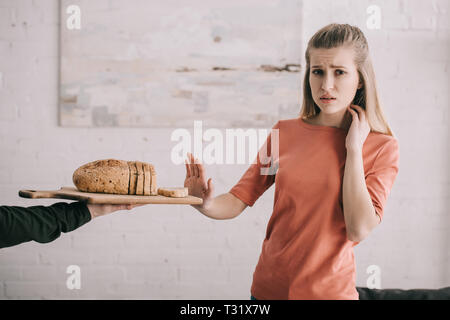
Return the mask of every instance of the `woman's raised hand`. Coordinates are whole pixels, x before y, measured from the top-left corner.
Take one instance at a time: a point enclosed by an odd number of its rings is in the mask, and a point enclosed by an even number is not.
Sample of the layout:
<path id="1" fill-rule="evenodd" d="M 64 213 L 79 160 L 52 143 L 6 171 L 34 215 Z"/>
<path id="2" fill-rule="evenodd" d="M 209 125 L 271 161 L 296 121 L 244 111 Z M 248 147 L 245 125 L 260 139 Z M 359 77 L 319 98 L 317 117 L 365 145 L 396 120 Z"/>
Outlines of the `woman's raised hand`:
<path id="1" fill-rule="evenodd" d="M 186 172 L 186 177 L 184 183 L 184 187 L 187 187 L 189 191 L 189 195 L 195 196 L 203 199 L 203 205 L 191 205 L 194 207 L 200 209 L 207 209 L 211 203 L 213 198 L 213 193 L 214 189 L 212 184 L 212 180 L 210 177 L 206 183 L 205 171 L 203 165 L 199 163 L 198 159 L 194 159 L 193 155 L 190 153 L 188 153 L 188 160 L 185 160 Z"/>

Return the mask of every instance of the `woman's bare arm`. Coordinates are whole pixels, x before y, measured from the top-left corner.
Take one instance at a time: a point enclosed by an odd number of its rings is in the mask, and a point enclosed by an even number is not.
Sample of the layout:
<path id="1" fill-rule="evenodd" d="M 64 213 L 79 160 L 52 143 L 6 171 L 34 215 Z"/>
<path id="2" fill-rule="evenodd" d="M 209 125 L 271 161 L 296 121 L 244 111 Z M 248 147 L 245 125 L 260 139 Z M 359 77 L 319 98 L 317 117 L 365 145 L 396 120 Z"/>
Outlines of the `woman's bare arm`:
<path id="1" fill-rule="evenodd" d="M 216 220 L 230 219 L 234 218 L 244 211 L 247 206 L 244 202 L 230 193 L 224 193 L 212 199 L 210 205 L 206 208 L 195 208 L 199 211 L 206 216 Z"/>
<path id="2" fill-rule="evenodd" d="M 189 188 L 189 194 L 203 199 L 203 205 L 191 205 L 193 207 L 206 216 L 215 219 L 221 220 L 234 218 L 244 211 L 247 206 L 245 203 L 230 193 L 222 194 L 216 197 L 213 197 L 214 188 L 210 177 L 206 183 L 205 172 L 203 165 L 189 153 L 188 155 L 189 161 L 185 161 L 186 169 L 186 176 L 184 186 Z"/>

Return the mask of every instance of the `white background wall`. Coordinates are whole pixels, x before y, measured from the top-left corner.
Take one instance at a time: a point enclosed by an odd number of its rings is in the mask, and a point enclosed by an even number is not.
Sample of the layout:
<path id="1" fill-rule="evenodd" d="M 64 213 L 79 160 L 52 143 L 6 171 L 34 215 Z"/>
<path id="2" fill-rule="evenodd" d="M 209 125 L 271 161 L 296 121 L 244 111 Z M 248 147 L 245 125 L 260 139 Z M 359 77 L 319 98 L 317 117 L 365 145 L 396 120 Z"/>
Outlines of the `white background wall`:
<path id="1" fill-rule="evenodd" d="M 316 30 L 330 22 L 347 23 L 359 26 L 368 38 L 385 113 L 400 143 L 400 171 L 387 203 L 383 223 L 365 240 L 355 248 L 357 263 L 357 285 L 366 286 L 368 265 L 377 265 L 381 268 L 381 288 L 435 288 L 450 286 L 449 145 L 448 81 L 449 77 L 449 0 L 345 1 L 298 1 L 304 10 L 304 45 Z M 189 206 L 145 206 L 129 212 L 119 212 L 94 220 L 72 233 L 64 234 L 51 244 L 27 243 L 0 250 L 0 299 L 82 298 L 127 299 L 139 298 L 160 299 L 249 299 L 253 271 L 259 255 L 273 201 L 273 186 L 255 204 L 235 220 L 217 221 L 205 218 Z M 58 77 L 58 38 L 59 18 L 58 1 L 0 0 L 0 205 L 51 205 L 55 200 L 30 200 L 17 197 L 20 189 L 57 189 L 64 185 L 72 185 L 71 176 L 76 167 L 93 160 L 111 157 L 119 159 L 148 161 L 156 166 L 161 185 L 182 185 L 185 173 L 184 166 L 172 166 L 169 156 L 174 143 L 169 140 L 172 129 L 146 129 L 122 128 L 88 129 L 62 128 L 57 125 Z M 228 191 L 242 175 L 248 165 L 207 166 L 207 174 L 212 177 L 218 194 Z M 68 290 L 65 283 L 67 278 L 66 267 L 72 264 L 80 265 L 82 274 L 81 290 Z M 381 30 L 369 30 L 366 26 L 366 8 L 372 4 L 379 5 L 382 16 Z M 299 56 L 303 64 L 304 48 Z"/>

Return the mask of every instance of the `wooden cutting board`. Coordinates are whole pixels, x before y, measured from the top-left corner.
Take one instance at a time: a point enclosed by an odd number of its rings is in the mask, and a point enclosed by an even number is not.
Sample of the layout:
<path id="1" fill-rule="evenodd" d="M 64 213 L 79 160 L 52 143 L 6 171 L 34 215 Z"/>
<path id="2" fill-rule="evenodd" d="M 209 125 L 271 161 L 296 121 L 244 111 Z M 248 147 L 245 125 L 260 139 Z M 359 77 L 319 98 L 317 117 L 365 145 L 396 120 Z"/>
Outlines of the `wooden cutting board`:
<path id="1" fill-rule="evenodd" d="M 82 192 L 73 187 L 63 187 L 59 190 L 42 191 L 36 190 L 19 190 L 19 197 L 36 199 L 41 198 L 53 198 L 73 200 L 83 201 L 94 204 L 195 204 L 193 205 L 202 204 L 203 200 L 197 197 L 191 196 L 180 198 L 168 197 L 160 195 L 153 196 L 131 195 L 106 194 L 102 193 L 94 193 Z"/>

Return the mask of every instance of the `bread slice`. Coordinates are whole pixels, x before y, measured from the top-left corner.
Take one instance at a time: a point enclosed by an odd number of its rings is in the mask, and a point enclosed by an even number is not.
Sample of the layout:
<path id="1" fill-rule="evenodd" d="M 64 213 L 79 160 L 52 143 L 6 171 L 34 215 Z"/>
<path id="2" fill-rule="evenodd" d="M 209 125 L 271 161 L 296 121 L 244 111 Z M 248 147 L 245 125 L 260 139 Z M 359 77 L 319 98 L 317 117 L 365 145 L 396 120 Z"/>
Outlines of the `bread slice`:
<path id="1" fill-rule="evenodd" d="M 136 195 L 144 195 L 144 178 L 143 163 L 139 161 L 136 161 L 136 165 L 138 174 L 137 178 Z"/>
<path id="2" fill-rule="evenodd" d="M 157 179 L 156 172 L 154 166 L 150 164 L 151 182 L 151 187 L 150 194 L 153 195 L 158 195 L 157 184 Z"/>
<path id="3" fill-rule="evenodd" d="M 142 195 L 145 195 L 146 178 L 145 172 L 146 170 L 145 162 L 141 162 L 142 166 L 143 183 Z"/>
<path id="4" fill-rule="evenodd" d="M 143 164 L 144 168 L 144 177 L 145 175 L 144 184 L 144 195 L 148 196 L 151 195 L 151 179 L 150 164 L 144 162 Z"/>
<path id="5" fill-rule="evenodd" d="M 129 174 L 128 189 L 128 194 L 130 194 L 130 190 L 131 174 L 131 166 L 130 162 L 127 161 L 128 168 Z"/>
<path id="6" fill-rule="evenodd" d="M 78 190 L 85 192 L 110 193 L 117 194 L 128 194 L 129 190 L 130 173 L 127 161 L 112 159 L 106 159 L 102 160 L 99 160 L 88 163 L 78 168 L 74 173 L 72 178 L 74 184 Z"/>
<path id="7" fill-rule="evenodd" d="M 131 195 L 135 195 L 136 193 L 137 176 L 137 172 L 136 163 L 133 161 L 129 161 L 130 173 L 130 185 L 129 194 Z"/>
<path id="8" fill-rule="evenodd" d="M 154 194 L 152 192 L 153 179 L 152 172 L 153 165 L 149 163 L 148 166 L 148 171 L 150 175 L 150 188 L 149 192 L 150 190 L 150 195 L 153 196 Z M 156 195 L 158 195 L 158 192 L 156 192 Z"/>
<path id="9" fill-rule="evenodd" d="M 161 195 L 169 197 L 177 197 L 175 198 L 182 197 L 187 197 L 188 195 L 188 188 L 186 187 L 179 187 L 175 188 L 158 188 L 158 194 Z"/>

